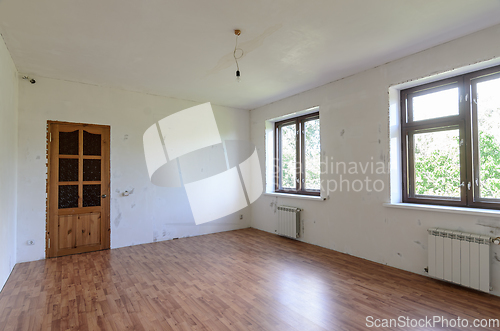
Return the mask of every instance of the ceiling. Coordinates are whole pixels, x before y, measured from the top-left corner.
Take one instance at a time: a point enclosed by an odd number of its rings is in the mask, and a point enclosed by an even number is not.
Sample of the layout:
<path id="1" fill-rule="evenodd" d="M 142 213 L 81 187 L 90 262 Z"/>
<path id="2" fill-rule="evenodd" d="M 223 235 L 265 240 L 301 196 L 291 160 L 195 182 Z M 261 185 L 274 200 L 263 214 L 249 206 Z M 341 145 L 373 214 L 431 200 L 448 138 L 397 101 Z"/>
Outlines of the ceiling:
<path id="1" fill-rule="evenodd" d="M 215 0 L 209 1 L 151 0 L 0 0 L 0 30 L 19 72 L 29 74 L 117 88 L 245 109 L 252 109 L 289 96 L 362 71 L 482 29 L 500 23 L 500 4 L 499 0 L 280 0 Z M 234 28 L 242 29 L 239 44 L 246 54 L 239 60 L 242 77 L 240 84 L 235 79 L 236 67 L 232 56 L 235 43 Z"/>

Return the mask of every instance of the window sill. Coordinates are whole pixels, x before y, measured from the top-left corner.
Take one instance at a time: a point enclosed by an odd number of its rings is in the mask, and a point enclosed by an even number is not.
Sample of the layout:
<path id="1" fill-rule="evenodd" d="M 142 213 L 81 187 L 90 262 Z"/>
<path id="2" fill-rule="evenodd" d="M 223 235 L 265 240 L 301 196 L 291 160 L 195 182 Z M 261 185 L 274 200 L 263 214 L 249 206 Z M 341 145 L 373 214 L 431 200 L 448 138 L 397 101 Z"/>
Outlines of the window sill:
<path id="1" fill-rule="evenodd" d="M 500 217 L 500 210 L 483 209 L 477 208 L 458 207 L 446 206 L 430 205 L 407 203 L 384 203 L 383 205 L 386 207 L 392 208 L 409 209 L 414 210 L 431 211 L 461 214 L 483 216 Z"/>
<path id="2" fill-rule="evenodd" d="M 326 200 L 326 198 L 319 196 L 311 196 L 305 195 L 291 194 L 281 193 L 267 192 L 263 194 L 269 196 L 283 197 L 286 198 L 291 198 L 309 200 L 322 201 Z"/>

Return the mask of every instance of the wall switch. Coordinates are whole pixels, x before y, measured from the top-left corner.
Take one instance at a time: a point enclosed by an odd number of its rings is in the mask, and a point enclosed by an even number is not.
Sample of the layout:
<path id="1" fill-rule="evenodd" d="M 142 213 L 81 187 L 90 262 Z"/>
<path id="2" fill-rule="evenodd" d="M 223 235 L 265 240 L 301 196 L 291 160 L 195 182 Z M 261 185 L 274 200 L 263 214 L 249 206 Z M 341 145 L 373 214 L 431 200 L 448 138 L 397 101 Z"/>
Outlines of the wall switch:
<path id="1" fill-rule="evenodd" d="M 241 213 L 240 218 L 241 221 L 243 219 L 243 215 Z"/>
<path id="2" fill-rule="evenodd" d="M 28 240 L 27 243 L 27 245 L 34 245 L 35 244 L 34 240 Z"/>

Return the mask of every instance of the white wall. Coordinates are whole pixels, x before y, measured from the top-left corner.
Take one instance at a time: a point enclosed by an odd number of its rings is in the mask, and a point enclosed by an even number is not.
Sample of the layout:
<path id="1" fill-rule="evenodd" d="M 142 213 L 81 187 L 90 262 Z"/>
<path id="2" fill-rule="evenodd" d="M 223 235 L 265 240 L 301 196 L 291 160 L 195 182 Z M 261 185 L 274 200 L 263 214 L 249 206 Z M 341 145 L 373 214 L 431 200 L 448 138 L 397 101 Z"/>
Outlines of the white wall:
<path id="1" fill-rule="evenodd" d="M 17 150 L 18 114 L 17 110 L 18 104 L 18 84 L 17 71 L 12 60 L 2 37 L 0 35 L 0 289 L 3 287 L 13 268 L 16 262 L 16 217 L 17 185 L 16 181 L 17 173 Z"/>
<path id="2" fill-rule="evenodd" d="M 389 162 L 389 106 L 388 91 L 390 86 L 483 61 L 500 57 L 500 44 L 498 40 L 500 25 L 485 30 L 323 86 L 251 111 L 251 139 L 257 145 L 263 171 L 265 154 L 265 121 L 289 113 L 319 105 L 320 111 L 322 152 L 334 162 Z M 382 179 L 385 188 L 379 193 L 363 190 L 359 193 L 336 190 L 326 201 L 316 201 L 267 196 L 263 196 L 251 206 L 252 221 L 250 226 L 273 233 L 276 229 L 275 204 L 291 205 L 303 208 L 303 241 L 399 268 L 421 274 L 427 265 L 427 227 L 439 227 L 461 230 L 493 236 L 500 236 L 500 218 L 496 216 L 476 216 L 429 211 L 405 210 L 386 207 L 382 204 L 390 202 L 390 183 L 388 174 L 369 175 L 371 180 Z M 500 296 L 500 246 L 493 246 L 491 260 L 493 293 Z M 347 175 L 342 176 L 351 181 L 356 179 L 365 180 L 365 175 Z M 338 174 L 327 174 L 322 179 L 339 179 Z"/>
<path id="3" fill-rule="evenodd" d="M 250 218 L 249 208 L 215 221 L 195 226 L 184 188 L 167 188 L 157 187 L 150 183 L 143 151 L 143 134 L 147 128 L 166 116 L 197 104 L 193 102 L 126 91 L 40 77 L 35 77 L 37 82 L 33 85 L 26 81 L 21 81 L 19 89 L 19 135 L 18 214 L 18 263 L 45 258 L 45 234 L 46 126 L 47 120 L 53 120 L 111 125 L 111 247 L 113 248 L 180 237 L 191 236 L 248 227 Z M 249 140 L 249 111 L 213 106 L 215 116 L 222 139 L 236 139 Z M 121 195 L 126 190 L 133 193 L 126 197 Z M 28 246 L 27 240 L 34 240 L 36 245 Z M 244 215 L 243 221 L 238 218 L 240 214 Z"/>

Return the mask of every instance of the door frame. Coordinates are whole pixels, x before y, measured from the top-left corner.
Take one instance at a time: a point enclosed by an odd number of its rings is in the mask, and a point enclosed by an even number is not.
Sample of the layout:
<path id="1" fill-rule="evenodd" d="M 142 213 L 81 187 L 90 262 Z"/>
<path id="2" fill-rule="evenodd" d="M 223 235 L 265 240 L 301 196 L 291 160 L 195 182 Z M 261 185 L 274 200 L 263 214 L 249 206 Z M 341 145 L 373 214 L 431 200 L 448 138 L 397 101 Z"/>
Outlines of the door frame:
<path id="1" fill-rule="evenodd" d="M 57 155 L 55 143 L 57 141 L 56 136 L 53 132 L 57 130 L 57 126 L 66 126 L 97 127 L 102 129 L 102 138 L 101 143 L 104 156 L 102 156 L 103 168 L 108 170 L 103 173 L 101 193 L 105 192 L 107 199 L 101 199 L 101 227 L 100 231 L 101 239 L 101 246 L 99 250 L 110 249 L 110 145 L 110 126 L 85 123 L 78 123 L 47 120 L 46 155 L 47 165 L 46 188 L 46 222 L 45 237 L 46 237 L 45 254 L 46 258 L 50 258 L 64 255 L 57 255 L 57 239 L 53 240 L 57 236 L 58 214 L 58 190 L 57 185 L 50 185 L 52 178 L 57 178 L 57 164 L 53 165 Z M 72 254 L 84 253 L 90 251 L 97 251 L 94 249 L 88 249 L 86 246 L 81 249 L 76 251 Z"/>

